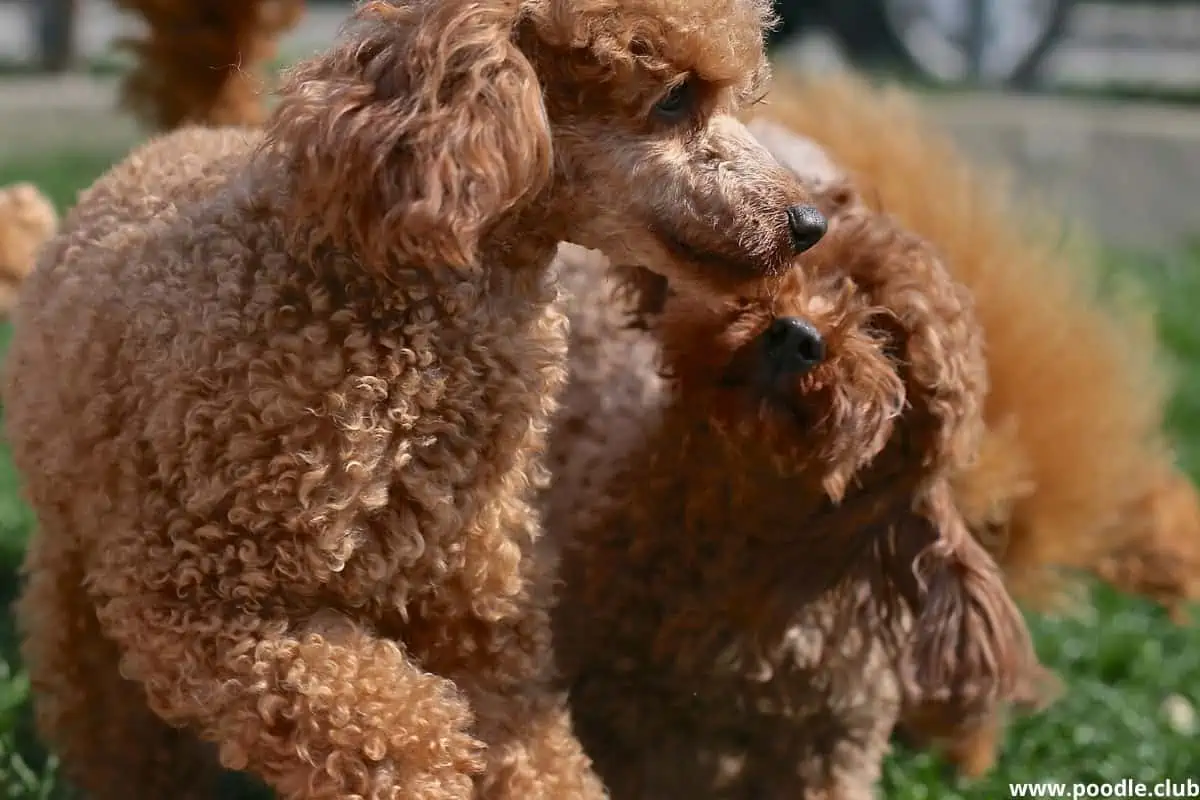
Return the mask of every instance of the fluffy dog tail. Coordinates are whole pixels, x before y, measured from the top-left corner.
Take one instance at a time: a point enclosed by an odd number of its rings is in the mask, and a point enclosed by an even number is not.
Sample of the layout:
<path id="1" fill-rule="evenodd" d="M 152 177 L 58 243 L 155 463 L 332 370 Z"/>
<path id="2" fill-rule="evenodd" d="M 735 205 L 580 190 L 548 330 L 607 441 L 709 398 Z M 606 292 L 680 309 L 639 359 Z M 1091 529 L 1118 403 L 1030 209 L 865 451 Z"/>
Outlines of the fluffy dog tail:
<path id="1" fill-rule="evenodd" d="M 144 39 L 124 39 L 120 44 L 134 52 L 138 65 L 127 76 L 122 87 L 121 104 L 149 127 L 166 131 L 188 123 L 211 125 L 260 125 L 265 115 L 263 77 L 259 73 L 275 53 L 278 36 L 295 25 L 304 12 L 304 0 L 115 0 L 116 6 L 141 16 L 149 29 Z"/>

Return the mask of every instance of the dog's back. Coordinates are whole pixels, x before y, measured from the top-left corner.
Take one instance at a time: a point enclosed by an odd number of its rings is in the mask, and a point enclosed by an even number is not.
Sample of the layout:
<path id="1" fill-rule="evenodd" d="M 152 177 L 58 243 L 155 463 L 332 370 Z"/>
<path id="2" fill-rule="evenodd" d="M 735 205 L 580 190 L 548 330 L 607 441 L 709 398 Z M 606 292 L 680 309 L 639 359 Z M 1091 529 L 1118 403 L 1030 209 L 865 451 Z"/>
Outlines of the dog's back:
<path id="1" fill-rule="evenodd" d="M 81 192 L 77 203 L 65 217 L 61 233 L 55 244 L 57 248 L 96 240 L 124 226 L 143 224 L 153 219 L 163 220 L 175 217 L 179 207 L 203 198 L 222 187 L 235 172 L 234 164 L 246 158 L 261 136 L 247 129 L 187 127 L 152 139 L 136 149 L 88 188 Z M 62 252 L 57 249 L 43 261 L 57 262 Z"/>
<path id="2" fill-rule="evenodd" d="M 148 374 L 156 364 L 134 344 L 160 323 L 144 313 L 149 297 L 165 290 L 172 294 L 175 308 L 163 304 L 160 313 L 177 320 L 186 314 L 194 299 L 182 284 L 189 272 L 213 265 L 173 263 L 178 260 L 147 255 L 146 244 L 178 221 L 181 209 L 211 196 L 224 185 L 250 151 L 255 135 L 231 130 L 185 129 L 153 140 L 135 151 L 82 192 L 76 206 L 68 213 L 58 234 L 45 245 L 37 266 L 25 281 L 13 321 L 18 331 L 7 356 L 6 423 L 17 463 L 32 497 L 56 495 L 55 483 L 81 477 L 95 446 L 86 443 L 105 441 L 107 424 L 114 424 L 122 412 L 116 406 L 138 372 Z M 69 430 L 64 421 L 75 419 L 81 430 Z M 174 270 L 173 279 L 159 273 Z"/>
<path id="3" fill-rule="evenodd" d="M 234 171 L 232 161 L 246 157 L 252 137 L 235 132 L 194 130 L 175 133 L 143 145 L 84 192 L 24 283 L 14 319 L 15 334 L 6 359 L 5 426 L 12 453 L 39 522 L 23 563 L 27 579 L 17 610 L 24 658 L 37 699 L 37 724 L 43 739 L 68 761 L 70 776 L 89 775 L 89 788 L 104 797 L 104 787 L 129 786 L 129 764 L 121 760 L 125 748 L 139 750 L 153 743 L 171 750 L 179 779 L 199 785 L 216 761 L 190 737 L 172 735 L 153 719 L 137 687 L 118 675 L 113 647 L 105 640 L 88 592 L 89 567 L 104 550 L 99 539 L 139 532 L 115 509 L 134 506 L 127 489 L 136 470 L 152 482 L 159 466 L 148 454 L 149 422 L 162 396 L 148 390 L 164 372 L 189 366 L 173 363 L 171 336 L 150 334 L 170 331 L 202 300 L 178 279 L 213 266 L 193 264 L 145 249 L 154 236 L 178 224 L 180 209 L 212 195 Z M 174 267 L 173 301 L 153 306 L 172 282 L 163 278 Z M 154 785 L 133 788 L 134 796 L 155 793 Z M 102 746 L 80 748 L 82 741 L 101 741 Z"/>

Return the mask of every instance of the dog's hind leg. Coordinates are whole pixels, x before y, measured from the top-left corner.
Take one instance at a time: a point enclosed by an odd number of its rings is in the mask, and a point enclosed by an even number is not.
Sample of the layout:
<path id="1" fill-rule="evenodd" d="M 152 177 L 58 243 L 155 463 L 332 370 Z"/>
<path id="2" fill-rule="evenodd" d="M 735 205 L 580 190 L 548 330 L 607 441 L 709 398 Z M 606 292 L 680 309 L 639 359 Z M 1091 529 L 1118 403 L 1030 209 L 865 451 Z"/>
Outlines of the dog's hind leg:
<path id="1" fill-rule="evenodd" d="M 1147 597 L 1165 607 L 1177 624 L 1188 624 L 1187 605 L 1200 599 L 1200 496 L 1189 477 L 1171 465 L 1164 465 L 1150 487 L 1122 516 L 1117 533 L 1123 538 L 1095 568 L 1097 576 L 1122 591 Z"/>
<path id="2" fill-rule="evenodd" d="M 120 677 L 117 652 L 113 644 L 102 636 L 96 614 L 85 590 L 82 559 L 63 535 L 35 535 L 26 556 L 25 570 L 29 579 L 16 608 L 22 635 L 22 656 L 29 671 L 39 734 L 59 757 L 64 777 L 94 800 L 199 800 L 212 797 L 211 789 L 218 769 L 215 759 L 189 732 L 169 727 L 149 710 L 141 687 Z"/>

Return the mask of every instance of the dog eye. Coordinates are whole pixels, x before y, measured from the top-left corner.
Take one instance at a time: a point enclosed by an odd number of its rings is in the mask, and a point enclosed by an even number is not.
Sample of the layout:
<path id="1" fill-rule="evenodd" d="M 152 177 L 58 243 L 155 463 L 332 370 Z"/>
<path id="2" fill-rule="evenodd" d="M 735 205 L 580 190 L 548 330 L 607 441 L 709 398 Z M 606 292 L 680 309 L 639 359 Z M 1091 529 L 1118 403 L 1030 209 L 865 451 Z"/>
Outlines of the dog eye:
<path id="1" fill-rule="evenodd" d="M 661 98 L 656 102 L 653 108 L 654 115 L 663 121 L 674 122 L 679 121 L 691 115 L 695 104 L 697 95 L 694 82 L 690 77 L 673 87 Z"/>

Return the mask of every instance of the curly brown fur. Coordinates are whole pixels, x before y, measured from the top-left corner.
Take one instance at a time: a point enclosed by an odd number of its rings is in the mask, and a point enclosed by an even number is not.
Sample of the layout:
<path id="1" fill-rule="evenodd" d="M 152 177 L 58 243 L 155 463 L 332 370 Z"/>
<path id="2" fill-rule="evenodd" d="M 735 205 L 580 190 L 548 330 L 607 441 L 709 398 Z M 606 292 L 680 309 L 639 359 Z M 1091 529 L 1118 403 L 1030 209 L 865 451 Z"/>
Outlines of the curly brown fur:
<path id="1" fill-rule="evenodd" d="M 184 129 L 146 145 L 86 191 L 27 283 L 9 356 L 4 419 L 40 528 L 30 548 L 20 618 L 41 729 L 70 775 L 92 798 L 204 796 L 209 768 L 197 739 L 214 745 L 224 766 L 255 773 L 284 798 L 585 798 L 603 793 L 570 729 L 564 695 L 551 685 L 546 562 L 534 557 L 541 524 L 531 493 L 544 482 L 540 453 L 565 366 L 566 332 L 549 268 L 560 239 L 610 250 L 688 282 L 730 288 L 781 268 L 798 249 L 784 211 L 810 195 L 732 116 L 766 74 L 760 40 L 767 4 L 749 0 L 704 3 L 430 0 L 367 3 L 336 46 L 293 70 L 263 131 Z M 654 110 L 667 94 L 671 115 Z"/>
<path id="2" fill-rule="evenodd" d="M 548 528 L 562 546 L 562 585 L 555 617 L 556 646 L 581 737 L 614 797 L 869 798 L 901 705 L 910 705 L 951 732 L 983 721 L 999 702 L 1028 699 L 1039 671 L 1020 615 L 1003 589 L 998 568 L 969 534 L 952 500 L 948 477 L 968 463 L 977 445 L 985 380 L 979 331 L 966 296 L 926 246 L 834 189 L 831 232 L 785 276 L 739 301 L 723 300 L 674 285 L 652 330 L 662 347 L 662 378 L 643 368 L 647 334 L 623 328 L 620 315 L 606 310 L 593 256 L 565 253 L 560 261 L 572 299 L 571 388 L 555 429 L 550 462 L 557 475 L 545 498 Z M 805 375 L 761 381 L 765 329 L 784 316 L 803 316 L 824 335 L 825 361 Z"/>
<path id="3" fill-rule="evenodd" d="M 955 277 L 972 289 L 987 341 L 991 390 L 984 404 L 987 428 L 978 462 L 955 479 L 956 498 L 977 536 L 1001 562 L 1010 589 L 1026 601 L 1052 607 L 1073 593 L 1072 571 L 1090 571 L 1122 588 L 1146 594 L 1176 609 L 1200 590 L 1200 516 L 1193 488 L 1171 465 L 1160 429 L 1167 386 L 1153 333 L 1136 309 L 1097 294 L 1093 273 L 1083 256 L 1062 250 L 994 186 L 999 181 L 970 167 L 941 132 L 921 117 L 910 98 L 896 91 L 878 91 L 851 77 L 781 81 L 762 118 L 783 125 L 791 137 L 756 134 L 786 163 L 796 146 L 804 170 L 814 142 L 864 189 L 866 198 L 939 247 Z M 1001 727 L 995 719 L 976 736 L 944 743 L 964 773 L 979 775 L 991 767 Z"/>
<path id="4" fill-rule="evenodd" d="M 268 63 L 275 55 L 279 37 L 298 22 L 304 13 L 304 0 L 114 0 L 117 7 L 137 14 L 148 28 L 144 38 L 123 40 L 120 45 L 132 51 L 137 62 L 122 82 L 121 103 L 147 125 L 157 130 L 170 130 L 186 124 L 221 125 L 258 125 L 266 114 L 264 73 Z"/>
<path id="5" fill-rule="evenodd" d="M 6 316 L 14 306 L 20 286 L 34 266 L 37 254 L 42 245 L 54 235 L 59 223 L 58 215 L 52 203 L 32 183 L 20 182 L 0 188 L 0 315 Z"/>

